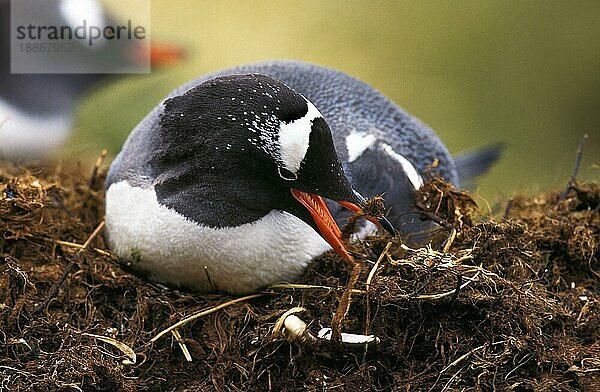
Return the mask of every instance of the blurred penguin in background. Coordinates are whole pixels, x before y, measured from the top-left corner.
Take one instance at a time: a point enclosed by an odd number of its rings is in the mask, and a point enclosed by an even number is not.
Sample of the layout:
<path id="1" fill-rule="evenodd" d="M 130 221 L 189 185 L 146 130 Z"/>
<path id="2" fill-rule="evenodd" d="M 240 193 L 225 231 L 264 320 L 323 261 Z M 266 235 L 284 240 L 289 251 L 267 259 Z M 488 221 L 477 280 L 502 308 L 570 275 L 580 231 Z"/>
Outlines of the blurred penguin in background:
<path id="1" fill-rule="evenodd" d="M 10 10 L 10 0 L 0 0 L 0 159 L 7 159 L 23 163 L 34 160 L 42 160 L 51 156 L 63 143 L 68 137 L 74 124 L 74 112 L 79 99 L 90 90 L 114 79 L 123 68 L 133 63 L 150 61 L 152 66 L 159 66 L 171 64 L 182 58 L 183 52 L 179 47 L 167 44 L 153 44 L 148 51 L 136 40 L 121 46 L 108 45 L 98 42 L 94 45 L 82 45 L 75 41 L 74 45 L 81 45 L 77 50 L 77 57 L 68 57 L 77 63 L 77 68 L 85 70 L 87 65 L 101 65 L 112 73 L 72 73 L 56 74 L 48 73 L 26 74 L 11 73 Z M 77 27 L 86 19 L 88 26 L 118 25 L 106 11 L 100 2 L 95 0 L 62 0 L 60 1 L 39 1 L 39 8 L 32 12 L 32 19 L 39 15 L 41 25 L 64 26 Z"/>

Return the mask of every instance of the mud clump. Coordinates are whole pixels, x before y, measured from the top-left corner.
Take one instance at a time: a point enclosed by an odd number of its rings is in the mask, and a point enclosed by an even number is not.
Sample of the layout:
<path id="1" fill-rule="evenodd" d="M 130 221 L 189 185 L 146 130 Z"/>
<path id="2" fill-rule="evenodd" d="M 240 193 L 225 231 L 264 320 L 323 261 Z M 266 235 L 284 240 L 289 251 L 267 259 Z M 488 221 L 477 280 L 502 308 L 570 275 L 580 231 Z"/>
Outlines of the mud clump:
<path id="1" fill-rule="evenodd" d="M 564 199 L 554 190 L 534 196 L 516 196 L 505 216 L 495 220 L 478 216 L 470 196 L 433 179 L 424 186 L 421 203 L 429 217 L 445 223 L 447 239 L 443 245 L 413 249 L 384 234 L 353 245 L 355 257 L 365 263 L 342 331 L 379 337 L 381 343 L 354 346 L 304 340 L 290 343 L 272 330 L 284 312 L 298 306 L 296 315 L 308 324 L 307 328 L 315 337 L 321 327 L 329 327 L 350 272 L 347 263 L 331 252 L 313 262 L 297 285 L 281 285 L 262 291 L 262 295 L 246 299 L 224 295 L 187 293 L 155 286 L 126 271 L 108 251 L 100 229 L 103 216 L 103 169 L 91 175 L 78 168 L 26 169 L 0 165 L 0 189 L 0 389 L 15 391 L 95 390 L 114 391 L 210 390 L 225 391 L 431 390 L 600 391 L 600 185 L 575 183 Z M 198 311 L 207 311 L 172 331 L 166 329 Z"/>

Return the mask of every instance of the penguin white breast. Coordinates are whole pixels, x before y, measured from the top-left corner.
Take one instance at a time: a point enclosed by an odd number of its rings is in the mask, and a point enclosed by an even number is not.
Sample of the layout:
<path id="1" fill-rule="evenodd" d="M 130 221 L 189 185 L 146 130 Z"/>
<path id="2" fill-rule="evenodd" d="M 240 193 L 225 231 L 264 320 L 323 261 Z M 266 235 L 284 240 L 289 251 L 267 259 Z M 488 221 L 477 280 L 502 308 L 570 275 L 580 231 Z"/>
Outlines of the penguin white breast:
<path id="1" fill-rule="evenodd" d="M 212 228 L 197 223 L 158 202 L 154 188 L 131 187 L 125 180 L 109 186 L 106 196 L 106 229 L 110 247 L 119 257 L 131 261 L 133 268 L 147 272 L 152 280 L 202 291 L 224 291 L 234 293 L 246 293 L 279 281 L 290 281 L 298 278 L 312 259 L 331 249 L 330 245 L 309 225 L 297 217 L 284 211 L 274 210 L 255 222 L 244 224 L 236 227 Z"/>
<path id="2" fill-rule="evenodd" d="M 67 137 L 71 128 L 72 120 L 69 116 L 58 115 L 45 117 L 32 115 L 24 112 L 4 101 L 0 99 L 0 157 L 13 158 L 34 158 L 42 156 L 51 151 L 55 150 Z"/>

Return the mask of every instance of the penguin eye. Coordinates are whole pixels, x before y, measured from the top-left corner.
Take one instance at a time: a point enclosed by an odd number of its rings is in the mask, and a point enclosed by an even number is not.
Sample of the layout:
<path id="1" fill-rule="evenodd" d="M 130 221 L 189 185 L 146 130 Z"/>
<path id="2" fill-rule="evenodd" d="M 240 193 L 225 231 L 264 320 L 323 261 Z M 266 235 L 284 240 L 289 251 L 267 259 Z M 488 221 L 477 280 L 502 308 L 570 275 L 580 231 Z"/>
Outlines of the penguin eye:
<path id="1" fill-rule="evenodd" d="M 297 179 L 297 174 L 285 168 L 278 167 L 279 176 L 286 181 L 293 181 Z"/>

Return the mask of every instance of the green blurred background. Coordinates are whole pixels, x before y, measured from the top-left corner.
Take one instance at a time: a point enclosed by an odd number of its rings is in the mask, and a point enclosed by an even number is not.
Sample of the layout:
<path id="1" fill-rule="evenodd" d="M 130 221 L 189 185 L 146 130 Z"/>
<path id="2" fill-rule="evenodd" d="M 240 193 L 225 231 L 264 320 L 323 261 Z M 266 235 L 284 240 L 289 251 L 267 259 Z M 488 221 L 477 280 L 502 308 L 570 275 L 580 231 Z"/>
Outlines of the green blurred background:
<path id="1" fill-rule="evenodd" d="M 259 2 L 235 1 L 152 0 L 152 39 L 182 44 L 188 48 L 188 60 L 173 67 L 146 75 L 121 78 L 92 92 L 79 106 L 76 134 L 67 147 L 66 156 L 89 160 L 105 146 L 114 157 L 132 127 L 171 89 L 204 73 L 239 64 L 279 58 L 299 59 L 335 68 L 353 75 L 371 85 L 433 128 L 453 153 L 496 141 L 506 142 L 508 147 L 502 159 L 479 184 L 478 193 L 493 205 L 519 191 L 531 192 L 566 184 L 573 167 L 577 147 L 583 133 L 590 135 L 579 179 L 595 180 L 600 176 L 600 1 L 561 2 L 557 1 L 266 1 Z M 108 1 L 109 10 L 119 3 Z"/>

